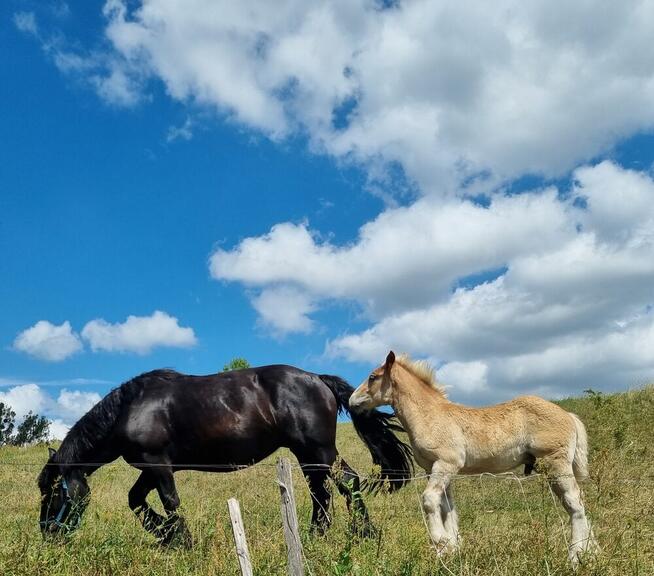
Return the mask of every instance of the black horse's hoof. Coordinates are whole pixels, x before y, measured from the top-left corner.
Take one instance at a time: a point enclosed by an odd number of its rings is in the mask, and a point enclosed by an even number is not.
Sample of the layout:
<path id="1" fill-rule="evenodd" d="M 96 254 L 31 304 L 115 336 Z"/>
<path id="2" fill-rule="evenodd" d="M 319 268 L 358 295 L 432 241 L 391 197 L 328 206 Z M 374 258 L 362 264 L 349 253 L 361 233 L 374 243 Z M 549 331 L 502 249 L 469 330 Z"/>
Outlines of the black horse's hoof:
<path id="1" fill-rule="evenodd" d="M 173 548 L 178 548 L 191 549 L 193 545 L 193 541 L 192 536 L 186 524 L 185 520 L 181 517 L 177 517 L 174 522 L 164 528 L 164 534 L 160 541 L 162 545 Z"/>
<path id="2" fill-rule="evenodd" d="M 170 548 L 181 548 L 189 550 L 193 547 L 193 543 L 192 536 L 188 530 L 184 531 L 176 531 L 169 535 L 168 535 L 160 541 L 161 545 Z"/>

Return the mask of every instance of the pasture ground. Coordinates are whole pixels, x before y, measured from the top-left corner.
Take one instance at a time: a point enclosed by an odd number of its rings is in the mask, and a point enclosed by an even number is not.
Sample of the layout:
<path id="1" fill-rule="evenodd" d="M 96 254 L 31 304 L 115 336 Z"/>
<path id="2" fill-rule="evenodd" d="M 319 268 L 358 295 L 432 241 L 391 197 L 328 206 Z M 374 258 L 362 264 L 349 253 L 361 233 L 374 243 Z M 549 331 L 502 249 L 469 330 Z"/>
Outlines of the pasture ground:
<path id="1" fill-rule="evenodd" d="M 0 447 L 0 574 L 7 576 L 154 575 L 187 574 L 212 576 L 239 574 L 226 503 L 229 496 L 239 499 L 256 575 L 285 575 L 286 558 L 274 464 L 277 454 L 265 462 L 247 470 L 229 474 L 187 472 L 175 474 L 183 509 L 196 543 L 192 550 L 162 549 L 144 532 L 127 506 L 127 493 L 139 473 L 121 461 L 100 470 L 90 478 L 92 498 L 79 530 L 68 542 L 43 543 L 37 526 L 39 498 L 35 480 L 48 452 L 43 446 L 24 448 Z M 342 497 L 335 495 L 332 508 L 333 526 L 325 537 L 309 536 L 310 499 L 306 485 L 296 468 L 295 487 L 308 575 L 525 575 L 570 574 L 566 545 L 569 532 L 567 516 L 539 475 L 521 480 L 478 477 L 456 479 L 454 489 L 463 541 L 460 551 L 441 562 L 430 548 L 419 504 L 425 479 L 416 479 L 398 493 L 366 497 L 372 519 L 381 530 L 379 539 L 356 541 L 348 532 L 348 517 Z M 617 576 L 654 574 L 654 387 L 614 395 L 588 394 L 583 398 L 560 401 L 565 408 L 578 413 L 588 428 L 591 450 L 591 478 L 584 484 L 585 502 L 603 552 L 594 563 L 580 567 L 578 575 Z M 349 424 L 340 424 L 338 435 L 339 452 L 362 474 L 371 471 L 370 457 Z M 149 499 L 160 507 L 154 492 Z"/>

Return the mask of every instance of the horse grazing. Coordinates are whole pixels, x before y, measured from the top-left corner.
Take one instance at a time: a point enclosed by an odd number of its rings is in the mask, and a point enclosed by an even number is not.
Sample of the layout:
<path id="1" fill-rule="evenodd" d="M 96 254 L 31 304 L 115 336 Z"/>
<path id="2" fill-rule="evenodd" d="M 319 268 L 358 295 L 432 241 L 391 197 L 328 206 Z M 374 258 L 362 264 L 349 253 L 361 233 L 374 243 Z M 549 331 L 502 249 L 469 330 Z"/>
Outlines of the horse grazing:
<path id="1" fill-rule="evenodd" d="M 536 458 L 543 460 L 552 487 L 570 516 L 572 528 L 572 538 L 569 550 L 569 558 L 575 566 L 583 554 L 596 552 L 598 548 L 585 513 L 577 481 L 587 476 L 587 437 L 585 429 L 578 417 L 543 399 L 532 396 L 520 397 L 505 403 L 483 408 L 472 408 L 453 403 L 447 399 L 443 388 L 436 382 L 432 368 L 425 362 L 412 361 L 405 355 L 396 358 L 391 350 L 384 364 L 372 372 L 350 397 L 350 408 L 354 412 L 390 404 L 408 434 L 416 462 L 429 474 L 428 484 L 422 496 L 422 507 L 426 517 L 430 537 L 440 555 L 458 547 L 458 518 L 454 505 L 450 481 L 455 474 L 500 473 L 524 464 L 526 473 L 530 473 Z"/>
<path id="2" fill-rule="evenodd" d="M 361 481 L 355 471 L 338 456 L 335 443 L 337 414 L 347 407 L 353 389 L 347 382 L 335 376 L 313 374 L 291 366 L 272 365 L 203 376 L 184 375 L 171 370 L 157 370 L 140 375 L 111 391 L 71 428 L 58 451 L 50 450 L 50 458 L 37 479 L 41 494 L 40 526 L 44 535 L 71 531 L 78 526 L 90 493 L 87 477 L 100 467 L 120 457 L 142 472 L 128 494 L 129 507 L 137 514 L 146 530 L 152 533 L 164 544 L 179 543 L 191 546 L 191 537 L 183 518 L 176 513 L 180 503 L 173 476 L 177 470 L 231 471 L 257 463 L 281 447 L 288 447 L 299 461 L 313 498 L 312 527 L 322 533 L 331 522 L 327 513 L 330 497 L 326 481 L 331 474 L 339 490 L 345 497 L 357 529 L 365 536 L 375 532 L 360 494 Z M 391 490 L 404 485 L 411 473 L 410 449 L 392 433 L 401 429 L 388 414 L 375 411 L 365 415 L 352 414 L 354 427 L 370 451 L 374 462 L 382 468 L 377 482 L 385 482 Z M 145 500 L 152 489 L 157 489 L 166 517 L 154 511 Z"/>

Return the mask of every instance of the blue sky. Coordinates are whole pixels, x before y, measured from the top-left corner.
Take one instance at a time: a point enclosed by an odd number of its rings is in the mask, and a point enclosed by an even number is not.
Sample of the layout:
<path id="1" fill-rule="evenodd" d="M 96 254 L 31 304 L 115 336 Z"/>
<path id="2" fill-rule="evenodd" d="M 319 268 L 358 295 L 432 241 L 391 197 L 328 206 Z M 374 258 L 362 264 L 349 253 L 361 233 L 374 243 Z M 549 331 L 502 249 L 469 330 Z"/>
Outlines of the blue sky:
<path id="1" fill-rule="evenodd" d="M 638 51 L 615 31 L 576 30 L 573 24 L 589 15 L 573 14 L 569 23 L 551 27 L 548 14 L 518 11 L 533 45 L 510 45 L 512 21 L 496 20 L 479 36 L 483 14 L 458 16 L 441 11 L 439 2 L 383 7 L 353 2 L 343 14 L 333 7 L 285 4 L 275 19 L 261 3 L 247 17 L 234 5 L 199 7 L 200 17 L 152 2 L 149 11 L 114 1 L 41 3 L 13 0 L 0 7 L 0 39 L 7 55 L 1 62 L 0 117 L 0 397 L 69 423 L 99 394 L 138 373 L 166 365 L 190 373 L 215 372 L 233 356 L 244 356 L 254 364 L 289 363 L 320 372 L 338 373 L 357 384 L 390 346 L 432 360 L 458 400 L 477 404 L 529 391 L 555 397 L 589 388 L 618 389 L 654 380 L 654 356 L 642 344 L 654 340 L 651 256 L 653 214 L 637 207 L 653 205 L 654 115 L 651 110 L 654 63 L 644 54 L 636 72 L 628 64 Z M 43 320 L 56 327 L 68 321 L 76 352 L 54 362 L 39 358 L 40 339 L 21 350 L 17 337 Z M 129 316 L 145 318 L 127 344 L 103 344 L 84 329 L 91 321 L 124 324 Z M 155 310 L 177 319 L 171 333 L 140 349 L 138 342 Z M 434 39 L 432 34 L 451 19 L 460 27 L 459 37 Z M 554 61 L 542 79 L 524 76 L 529 64 Z M 618 16 L 642 22 L 641 8 L 626 3 Z M 631 39 L 645 46 L 652 30 L 642 23 Z M 601 40 L 614 63 L 588 49 Z M 571 40 L 572 67 L 562 55 Z M 410 38 L 421 50 L 411 51 L 403 38 Z M 495 81 L 508 91 L 499 99 Z M 575 79 L 575 65 L 587 71 Z M 192 329 L 190 340 L 177 332 Z"/>
<path id="2" fill-rule="evenodd" d="M 62 75 L 45 56 L 40 45 L 16 27 L 12 18 L 26 3 L 3 3 L 0 37 L 12 55 L 0 62 L 2 76 L 13 79 L 0 85 L 2 136 L 0 143 L 0 250 L 2 315 L 0 361 L 5 388 L 17 382 L 45 383 L 54 397 L 63 389 L 79 388 L 79 379 L 88 379 L 82 390 L 106 393 L 110 387 L 144 371 L 165 365 L 190 373 L 214 373 L 234 356 L 245 356 L 252 364 L 289 363 L 320 371 L 340 371 L 344 368 L 322 358 L 325 333 L 283 338 L 273 337 L 256 323 L 256 315 L 239 287 L 211 280 L 206 262 L 214 245 L 232 245 L 244 237 L 259 234 L 278 221 L 308 219 L 341 243 L 353 239 L 359 224 L 380 211 L 384 203 L 364 190 L 365 176 L 359 169 L 339 167 L 333 159 L 309 153 L 301 136 L 278 144 L 204 111 L 206 124 L 188 140 L 166 141 L 170 126 L 182 126 L 190 114 L 186 107 L 169 100 L 155 81 L 151 87 L 149 102 L 128 111 L 101 101 L 93 91 Z M 180 326 L 192 326 L 199 343 L 191 349 L 156 348 L 149 354 L 80 352 L 62 362 L 45 362 L 12 349 L 17 334 L 43 318 L 56 325 L 68 320 L 77 333 L 88 321 L 100 317 L 112 323 L 125 321 L 128 315 L 147 316 L 160 309 L 179 319 Z M 64 21 L 66 32 L 74 36 L 102 34 L 100 12 L 71 4 L 71 14 Z M 346 308 L 329 311 L 328 323 L 356 322 L 356 316 Z M 363 377 L 362 371 L 349 369 L 351 378 Z"/>
<path id="3" fill-rule="evenodd" d="M 351 240 L 360 224 L 383 208 L 382 202 L 364 190 L 365 179 L 358 169 L 340 169 L 333 160 L 310 154 L 301 139 L 277 145 L 214 117 L 189 141 L 166 142 L 168 127 L 184 123 L 188 111 L 168 101 L 155 86 L 151 101 L 139 109 L 125 111 L 100 102 L 95 94 L 62 77 L 42 53 L 39 46 L 14 28 L 10 15 L 4 19 L 3 36 L 15 49 L 11 58 L 3 60 L 3 74 L 14 81 L 2 85 L 2 180 L 3 276 L 11 281 L 2 282 L 3 318 L 3 364 L 11 376 L 30 378 L 104 377 L 118 381 L 153 366 L 168 365 L 195 372 L 212 371 L 237 354 L 258 363 L 285 362 L 306 363 L 310 357 L 320 355 L 321 336 L 298 338 L 291 344 L 264 337 L 254 326 L 256 318 L 239 288 L 211 281 L 206 262 L 214 244 L 231 246 L 242 238 L 260 233 L 279 220 L 301 221 L 307 219 L 342 243 Z M 8 349 L 18 331 L 45 317 L 58 324 L 68 319 L 77 329 L 98 315 L 112 322 L 123 321 L 128 314 L 147 315 L 158 309 L 167 311 L 195 329 L 201 344 L 191 352 L 167 350 L 145 358 L 128 355 L 105 357 L 82 353 L 65 364 L 41 364 Z"/>

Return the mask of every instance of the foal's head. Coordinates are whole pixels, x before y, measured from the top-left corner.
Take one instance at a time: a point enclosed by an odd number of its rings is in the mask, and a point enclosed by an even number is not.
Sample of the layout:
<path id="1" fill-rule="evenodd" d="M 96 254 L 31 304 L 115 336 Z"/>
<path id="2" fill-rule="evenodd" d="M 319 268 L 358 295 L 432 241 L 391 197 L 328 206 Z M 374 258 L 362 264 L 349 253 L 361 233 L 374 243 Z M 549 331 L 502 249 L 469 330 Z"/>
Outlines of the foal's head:
<path id="1" fill-rule="evenodd" d="M 88 502 L 89 487 L 82 471 L 78 469 L 67 469 L 56 462 L 56 451 L 50 448 L 49 459 L 38 477 L 38 484 L 41 494 L 41 502 L 39 523 L 43 536 L 73 532 L 78 526 L 83 512 Z"/>
<path id="2" fill-rule="evenodd" d="M 397 359 L 392 350 L 388 355 L 384 364 L 372 371 L 367 380 L 358 387 L 351 396 L 349 402 L 350 408 L 354 410 L 369 410 L 381 405 L 393 405 L 393 390 L 398 384 L 408 389 L 416 390 L 420 387 L 425 387 L 442 398 L 446 398 L 445 388 L 436 381 L 433 368 L 428 362 L 411 360 L 407 354 L 400 355 Z"/>
<path id="3" fill-rule="evenodd" d="M 370 410 L 379 406 L 392 404 L 392 371 L 396 358 L 394 352 L 390 351 L 384 364 L 371 372 L 369 376 L 353 393 L 350 398 L 349 403 L 350 408 L 354 410 Z"/>

